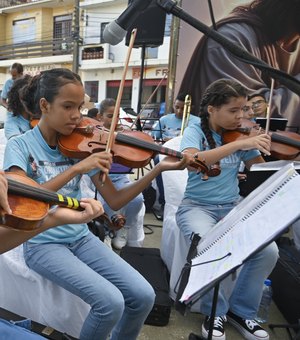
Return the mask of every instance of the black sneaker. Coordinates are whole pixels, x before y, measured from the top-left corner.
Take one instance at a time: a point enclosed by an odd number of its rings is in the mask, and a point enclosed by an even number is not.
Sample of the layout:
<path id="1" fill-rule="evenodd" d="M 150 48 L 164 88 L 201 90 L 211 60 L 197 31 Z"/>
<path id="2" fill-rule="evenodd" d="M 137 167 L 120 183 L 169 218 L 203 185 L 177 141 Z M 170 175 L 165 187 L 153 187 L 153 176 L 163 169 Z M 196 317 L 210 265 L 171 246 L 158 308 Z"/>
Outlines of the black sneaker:
<path id="1" fill-rule="evenodd" d="M 224 323 L 227 321 L 226 316 L 219 316 L 214 318 L 214 323 L 212 336 L 212 340 L 224 340 L 226 339 L 224 327 Z M 206 316 L 204 321 L 202 325 L 202 335 L 206 340 L 208 337 L 210 320 L 210 317 Z"/>
<path id="2" fill-rule="evenodd" d="M 229 311 L 227 314 L 228 321 L 243 335 L 245 339 L 250 340 L 269 340 L 269 335 L 255 320 L 251 320 L 243 319 L 241 318 Z"/>

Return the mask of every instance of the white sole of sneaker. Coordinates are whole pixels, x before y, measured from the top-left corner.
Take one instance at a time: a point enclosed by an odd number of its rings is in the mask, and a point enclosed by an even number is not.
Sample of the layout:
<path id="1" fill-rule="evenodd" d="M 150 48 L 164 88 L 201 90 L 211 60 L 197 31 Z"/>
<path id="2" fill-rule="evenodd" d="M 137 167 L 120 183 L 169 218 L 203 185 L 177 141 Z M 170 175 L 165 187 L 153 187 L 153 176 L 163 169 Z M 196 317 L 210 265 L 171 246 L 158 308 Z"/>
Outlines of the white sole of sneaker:
<path id="1" fill-rule="evenodd" d="M 227 319 L 230 324 L 237 329 L 239 333 L 243 335 L 244 339 L 249 340 L 269 340 L 269 335 L 266 337 L 259 337 L 254 335 L 250 333 L 246 330 L 237 322 L 229 316 L 227 314 Z"/>
<path id="2" fill-rule="evenodd" d="M 217 336 L 213 335 L 212 338 L 212 340 L 226 340 L 226 336 L 224 333 L 223 335 Z M 208 339 L 208 333 L 206 329 L 205 329 L 203 325 L 202 326 L 202 336 L 206 339 Z"/>

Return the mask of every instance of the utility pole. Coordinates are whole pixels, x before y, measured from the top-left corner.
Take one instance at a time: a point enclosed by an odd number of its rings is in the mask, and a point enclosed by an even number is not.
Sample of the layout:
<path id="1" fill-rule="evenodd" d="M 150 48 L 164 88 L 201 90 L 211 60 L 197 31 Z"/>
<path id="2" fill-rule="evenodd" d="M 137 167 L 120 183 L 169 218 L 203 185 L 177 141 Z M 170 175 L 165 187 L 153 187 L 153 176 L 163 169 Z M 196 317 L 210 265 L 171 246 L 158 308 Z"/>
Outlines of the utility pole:
<path id="1" fill-rule="evenodd" d="M 73 59 L 72 70 L 74 73 L 78 73 L 79 67 L 79 57 L 80 37 L 80 0 L 74 0 L 73 24 L 72 30 L 73 46 Z"/>
<path id="2" fill-rule="evenodd" d="M 176 79 L 177 58 L 178 56 L 179 35 L 180 27 L 180 20 L 178 17 L 172 16 L 172 26 L 169 53 L 169 64 L 168 83 L 166 97 L 166 107 L 165 112 L 173 112 L 174 95 Z M 178 6 L 182 6 L 181 5 L 182 0 L 177 1 Z"/>

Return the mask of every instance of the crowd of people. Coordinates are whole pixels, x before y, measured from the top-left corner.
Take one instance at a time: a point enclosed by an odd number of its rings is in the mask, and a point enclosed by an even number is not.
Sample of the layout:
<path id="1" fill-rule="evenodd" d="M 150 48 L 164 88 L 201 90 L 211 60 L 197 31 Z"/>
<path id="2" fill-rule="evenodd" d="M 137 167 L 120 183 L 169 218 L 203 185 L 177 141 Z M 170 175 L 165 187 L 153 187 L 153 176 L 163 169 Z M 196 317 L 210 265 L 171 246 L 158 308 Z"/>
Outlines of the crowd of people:
<path id="1" fill-rule="evenodd" d="M 223 131 L 238 129 L 243 118 L 255 122 L 257 118 L 265 118 L 267 114 L 271 80 L 269 75 L 238 59 L 210 37 L 204 36 L 199 42 L 191 59 L 174 103 L 174 112 L 162 116 L 152 128 L 152 137 L 162 143 L 181 134 L 182 160 L 173 158 L 154 159 L 155 166 L 136 182 L 130 179 L 131 168 L 113 162 L 113 156 L 107 151 L 94 153 L 83 159 L 67 156 L 58 146 L 59 136 L 70 136 L 82 119 L 85 90 L 80 77 L 69 69 L 60 68 L 44 71 L 33 77 L 23 74 L 23 66 L 16 62 L 10 67 L 11 77 L 4 85 L 0 100 L 9 112 L 4 128 L 7 140 L 3 169 L 0 173 L 0 205 L 4 215 L 13 213 L 9 204 L 7 171 L 27 176 L 35 181 L 43 188 L 79 199 L 81 209 L 74 210 L 63 207 L 54 207 L 41 222 L 40 227 L 30 232 L 0 226 L 0 254 L 23 243 L 25 261 L 29 268 L 81 298 L 90 305 L 91 309 L 82 327 L 79 339 L 136 339 L 154 303 L 155 295 L 154 288 L 110 247 L 120 250 L 126 245 L 142 247 L 144 238 L 143 220 L 145 212 L 143 190 L 156 178 L 162 218 L 165 201 L 161 171 L 188 169 L 188 179 L 183 199 L 176 214 L 177 224 L 189 247 L 193 233 L 203 237 L 241 201 L 238 174 L 242 163 L 248 168 L 253 164 L 265 162 L 266 156 L 270 155 L 271 137 L 264 133 L 227 144 L 223 143 Z M 248 4 L 236 7 L 230 15 L 216 24 L 219 32 L 271 66 L 286 72 L 300 80 L 300 65 L 298 61 L 300 52 L 299 0 L 255 0 Z M 278 250 L 274 241 L 245 262 L 229 298 L 220 289 L 213 327 L 212 339 L 225 340 L 225 325 L 228 319 L 246 339 L 269 340 L 269 335 L 255 320 L 263 290 L 263 284 L 277 262 Z M 284 117 L 288 119 L 288 127 L 299 132 L 300 124 L 299 114 L 300 104 L 299 95 L 276 81 L 271 110 L 272 117 Z M 89 230 L 87 223 L 105 212 L 110 218 L 120 213 L 126 217 L 126 225 L 114 234 L 109 247 Z M 112 98 L 106 98 L 100 103 L 100 107 L 89 110 L 87 116 L 109 130 L 116 110 L 116 101 Z M 196 171 L 190 166 L 196 157 L 209 167 L 218 164 L 221 169 L 220 175 L 201 182 Z M 201 312 L 205 317 L 202 327 L 202 337 L 208 337 L 212 304 L 212 291 L 201 297 Z M 183 110 L 187 93 L 191 95 L 194 107 L 182 131 Z M 112 233 L 105 229 L 106 242 Z M 105 181 L 99 180 L 104 173 Z"/>

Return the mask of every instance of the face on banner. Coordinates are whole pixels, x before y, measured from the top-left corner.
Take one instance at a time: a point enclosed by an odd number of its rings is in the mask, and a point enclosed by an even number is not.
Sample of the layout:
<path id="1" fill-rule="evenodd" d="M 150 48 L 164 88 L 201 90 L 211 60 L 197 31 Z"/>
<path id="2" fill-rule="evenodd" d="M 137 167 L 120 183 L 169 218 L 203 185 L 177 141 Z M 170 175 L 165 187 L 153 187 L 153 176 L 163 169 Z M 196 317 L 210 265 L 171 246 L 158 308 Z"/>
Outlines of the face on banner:
<path id="1" fill-rule="evenodd" d="M 176 69 L 176 74 L 175 93 L 177 93 L 187 66 L 196 45 L 203 34 L 188 24 L 181 20 L 180 28 L 178 37 L 179 41 L 178 47 Z M 209 10 L 208 1 L 182 1 L 181 8 L 186 12 L 203 23 L 208 26 L 212 26 L 212 22 Z M 212 4 L 215 21 L 227 16 L 234 7 L 247 3 L 251 0 L 212 0 Z"/>

